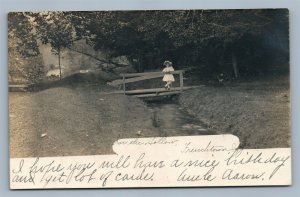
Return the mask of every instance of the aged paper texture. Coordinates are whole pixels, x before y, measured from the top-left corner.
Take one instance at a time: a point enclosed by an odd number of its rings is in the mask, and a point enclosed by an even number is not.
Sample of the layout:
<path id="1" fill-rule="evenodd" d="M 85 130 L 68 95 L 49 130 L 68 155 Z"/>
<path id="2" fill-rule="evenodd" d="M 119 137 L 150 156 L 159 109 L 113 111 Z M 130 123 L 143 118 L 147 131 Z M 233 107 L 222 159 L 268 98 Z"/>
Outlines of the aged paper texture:
<path id="1" fill-rule="evenodd" d="M 92 11 L 68 11 L 14 12 L 8 13 L 9 127 L 10 144 L 10 189 L 77 188 L 190 187 L 291 185 L 291 143 L 289 11 L 283 8 L 279 9 L 180 10 Z"/>
<path id="2" fill-rule="evenodd" d="M 113 150 L 117 153 L 113 155 L 77 156 L 61 157 L 25 158 L 17 158 L 11 159 L 10 175 L 11 189 L 70 188 L 98 188 L 133 187 L 179 187 L 212 186 L 239 186 L 262 185 L 287 185 L 291 184 L 291 148 L 260 149 L 237 149 L 239 142 L 238 138 L 232 135 L 181 137 L 124 139 L 116 141 L 113 146 Z"/>

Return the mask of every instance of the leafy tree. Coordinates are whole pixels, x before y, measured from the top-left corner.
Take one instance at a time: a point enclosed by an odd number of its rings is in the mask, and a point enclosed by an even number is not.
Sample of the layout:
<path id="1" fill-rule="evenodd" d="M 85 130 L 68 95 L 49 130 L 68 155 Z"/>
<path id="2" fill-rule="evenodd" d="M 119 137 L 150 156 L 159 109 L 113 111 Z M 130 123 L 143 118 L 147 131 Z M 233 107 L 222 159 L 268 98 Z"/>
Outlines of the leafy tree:
<path id="1" fill-rule="evenodd" d="M 44 66 L 42 58 L 39 51 L 35 33 L 34 32 L 32 22 L 29 18 L 28 13 L 18 12 L 13 12 L 8 14 L 8 51 L 9 73 L 9 77 L 11 82 L 15 82 L 17 80 L 20 82 L 35 82 L 39 81 L 42 77 L 44 73 Z"/>
<path id="2" fill-rule="evenodd" d="M 245 73 L 256 68 L 248 64 L 245 70 L 242 66 L 253 60 L 246 55 L 254 56 L 258 55 L 268 57 L 263 55 L 264 51 L 268 51 L 264 46 L 264 39 L 275 31 L 281 33 L 278 37 L 288 37 L 286 25 L 288 23 L 287 10 L 278 10 L 179 10 L 163 11 L 97 12 L 78 12 L 72 13 L 72 19 L 78 36 L 86 39 L 88 43 L 97 50 L 100 49 L 109 51 L 111 56 L 126 55 L 131 58 L 138 60 L 138 64 L 142 69 L 152 69 L 161 64 L 164 59 L 171 59 L 178 65 L 186 66 L 193 65 L 200 67 L 204 64 L 205 72 L 214 75 L 220 72 L 224 72 L 233 73 L 234 77 L 239 77 L 240 72 Z M 277 38 L 274 38 L 271 42 L 276 43 Z M 231 67 L 228 66 L 227 60 L 231 62 Z M 282 43 L 289 43 L 286 40 Z"/>
<path id="3" fill-rule="evenodd" d="M 58 58 L 61 78 L 61 52 L 66 48 L 79 52 L 92 57 L 93 55 L 76 50 L 73 46 L 74 40 L 83 39 L 96 50 L 104 50 L 108 55 L 108 59 L 118 56 L 125 55 L 135 62 L 136 66 L 139 71 L 158 68 L 165 59 L 171 59 L 178 68 L 194 66 L 205 75 L 217 76 L 221 72 L 236 78 L 253 72 L 254 74 L 268 68 L 275 56 L 274 54 L 279 54 L 285 64 L 288 60 L 288 26 L 288 11 L 284 9 L 267 10 L 195 10 L 139 11 L 83 12 L 51 12 L 29 13 L 31 22 L 35 26 L 29 30 L 34 32 L 43 44 L 50 44 L 53 52 Z M 93 57 L 103 63 L 113 63 L 108 61 Z"/>
<path id="4" fill-rule="evenodd" d="M 38 13 L 32 13 L 32 17 L 34 18 L 35 26 L 36 31 L 39 39 L 41 40 L 43 44 L 50 44 L 53 53 L 58 56 L 58 62 L 60 73 L 60 78 L 62 77 L 61 58 L 61 54 L 64 49 L 71 46 L 75 38 L 74 35 L 74 30 L 71 22 L 68 16 L 65 12 L 42 12 Z"/>

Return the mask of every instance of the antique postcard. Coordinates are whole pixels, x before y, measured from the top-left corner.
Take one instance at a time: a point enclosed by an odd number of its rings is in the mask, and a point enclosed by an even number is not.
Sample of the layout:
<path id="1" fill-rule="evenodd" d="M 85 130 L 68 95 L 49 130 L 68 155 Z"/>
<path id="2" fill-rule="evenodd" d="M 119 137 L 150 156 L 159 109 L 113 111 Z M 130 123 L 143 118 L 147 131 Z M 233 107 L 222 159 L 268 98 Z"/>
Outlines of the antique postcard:
<path id="1" fill-rule="evenodd" d="M 290 90 L 289 37 L 289 11 L 285 9 L 235 9 L 229 10 L 144 10 L 132 11 L 14 12 L 8 13 L 9 111 L 10 155 L 10 189 L 86 188 L 191 187 L 242 186 L 290 185 L 292 180 Z"/>

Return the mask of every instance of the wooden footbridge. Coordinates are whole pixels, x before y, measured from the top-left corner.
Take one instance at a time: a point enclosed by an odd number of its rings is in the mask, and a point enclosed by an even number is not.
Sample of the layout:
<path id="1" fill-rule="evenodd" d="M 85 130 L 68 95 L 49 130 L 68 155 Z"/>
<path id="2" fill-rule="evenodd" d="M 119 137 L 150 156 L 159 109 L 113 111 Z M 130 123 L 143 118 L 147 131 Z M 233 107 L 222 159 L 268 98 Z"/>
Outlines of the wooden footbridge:
<path id="1" fill-rule="evenodd" d="M 176 70 L 178 71 L 174 71 L 170 72 L 170 74 L 177 75 L 179 75 L 179 87 L 171 87 L 169 90 L 164 88 L 155 88 L 145 89 L 127 90 L 126 87 L 127 84 L 145 80 L 157 78 L 161 78 L 165 75 L 164 74 L 163 72 L 153 72 L 135 73 L 131 73 L 121 74 L 122 79 L 119 79 L 111 82 L 108 84 L 116 87 L 119 86 L 121 90 L 113 92 L 114 93 L 120 93 L 141 98 L 150 97 L 158 97 L 163 96 L 176 95 L 181 93 L 185 90 L 197 87 L 195 86 L 188 86 L 184 87 L 183 80 L 183 76 L 184 70 Z"/>
<path id="2" fill-rule="evenodd" d="M 19 92 L 25 92 L 31 89 L 34 85 L 35 84 L 9 84 L 9 91 L 12 92 L 16 92 L 14 91 Z"/>

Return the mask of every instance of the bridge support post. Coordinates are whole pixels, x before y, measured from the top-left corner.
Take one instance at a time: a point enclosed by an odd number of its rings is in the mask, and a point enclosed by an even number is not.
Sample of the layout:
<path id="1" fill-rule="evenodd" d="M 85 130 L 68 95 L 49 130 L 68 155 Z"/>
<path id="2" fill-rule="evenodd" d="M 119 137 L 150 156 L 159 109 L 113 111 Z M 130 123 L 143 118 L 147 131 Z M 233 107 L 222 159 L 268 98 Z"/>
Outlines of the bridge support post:
<path id="1" fill-rule="evenodd" d="M 181 71 L 179 75 L 180 75 L 180 91 L 183 92 L 183 74 Z"/>
<path id="2" fill-rule="evenodd" d="M 123 92 L 125 96 L 126 91 L 125 80 L 125 76 L 123 74 Z"/>

